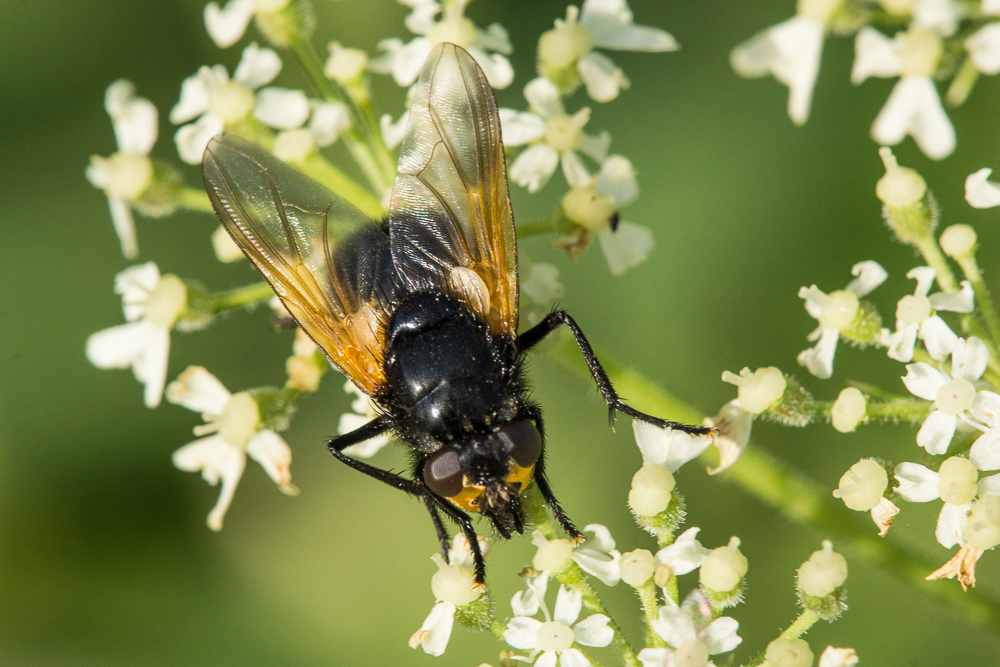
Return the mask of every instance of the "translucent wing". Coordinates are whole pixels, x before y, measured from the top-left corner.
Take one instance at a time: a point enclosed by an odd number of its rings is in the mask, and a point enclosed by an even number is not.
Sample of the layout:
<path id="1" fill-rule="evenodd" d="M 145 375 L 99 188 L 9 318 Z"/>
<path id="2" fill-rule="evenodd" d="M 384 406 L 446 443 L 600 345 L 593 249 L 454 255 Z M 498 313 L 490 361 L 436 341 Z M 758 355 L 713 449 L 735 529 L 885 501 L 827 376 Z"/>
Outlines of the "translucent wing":
<path id="1" fill-rule="evenodd" d="M 345 201 L 251 142 L 229 135 L 214 138 L 207 147 L 203 165 L 204 181 L 214 208 L 227 231 L 274 290 L 293 317 L 339 369 L 368 394 L 376 393 L 384 381 L 384 328 L 397 288 L 387 231 Z"/>
<path id="2" fill-rule="evenodd" d="M 481 69 L 466 51 L 447 42 L 433 49 L 416 84 L 390 207 L 390 240 L 394 264 L 407 290 L 442 289 L 464 298 L 470 307 L 482 314 L 494 330 L 515 337 L 518 323 L 518 292 L 516 242 L 509 199 L 499 117 L 492 91 Z"/>

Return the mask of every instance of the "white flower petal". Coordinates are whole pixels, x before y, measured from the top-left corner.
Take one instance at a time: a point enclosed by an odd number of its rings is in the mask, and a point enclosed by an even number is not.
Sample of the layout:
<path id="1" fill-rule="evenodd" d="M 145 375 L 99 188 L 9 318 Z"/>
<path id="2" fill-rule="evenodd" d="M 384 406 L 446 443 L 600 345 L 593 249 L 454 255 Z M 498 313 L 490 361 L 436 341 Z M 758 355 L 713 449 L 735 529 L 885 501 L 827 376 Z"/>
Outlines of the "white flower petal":
<path id="1" fill-rule="evenodd" d="M 803 124 L 808 118 L 814 86 L 818 72 L 823 44 L 824 26 L 809 17 L 799 15 L 773 27 L 768 35 L 775 50 L 775 56 L 771 63 L 771 70 L 775 78 L 789 87 L 788 115 L 798 125 Z"/>
<path id="2" fill-rule="evenodd" d="M 564 176 L 571 188 L 579 188 L 588 187 L 593 184 L 593 177 L 589 174 L 580 157 L 575 151 L 567 151 L 562 154 L 561 160 Z"/>
<path id="3" fill-rule="evenodd" d="M 699 633 L 698 637 L 705 645 L 710 655 L 731 651 L 742 642 L 742 638 L 737 635 L 739 624 L 736 620 L 730 617 L 720 617 L 711 623 L 706 629 Z"/>
<path id="4" fill-rule="evenodd" d="M 904 461 L 895 467 L 894 476 L 899 483 L 896 492 L 905 500 L 912 502 L 927 502 L 939 498 L 938 484 L 940 480 L 940 475 L 922 465 Z"/>
<path id="5" fill-rule="evenodd" d="M 973 417 L 990 427 L 991 429 L 1000 425 L 1000 395 L 994 392 L 986 390 L 981 390 L 976 393 L 973 403 L 969 411 Z"/>
<path id="6" fill-rule="evenodd" d="M 498 23 L 492 23 L 484 29 L 477 30 L 477 38 L 476 45 L 483 49 L 500 53 L 506 55 L 510 55 L 513 49 L 508 32 L 505 27 Z"/>
<path id="7" fill-rule="evenodd" d="M 132 365 L 139 357 L 142 351 L 152 341 L 154 325 L 144 320 L 140 320 L 105 329 L 90 335 L 86 343 L 86 357 L 94 366 L 101 369 L 126 368 Z"/>
<path id="8" fill-rule="evenodd" d="M 144 384 L 144 402 L 147 407 L 154 408 L 158 406 L 161 400 L 166 380 L 170 342 L 170 330 L 166 327 L 150 324 L 151 338 L 132 365 L 133 372 L 137 380 Z"/>
<path id="9" fill-rule="evenodd" d="M 251 437 L 247 444 L 247 454 L 259 463 L 268 475 L 279 487 L 285 493 L 296 494 L 297 490 L 290 483 L 291 475 L 290 471 L 291 451 L 286 442 L 276 433 L 270 430 L 261 430 Z"/>
<path id="10" fill-rule="evenodd" d="M 680 535 L 674 543 L 658 551 L 655 556 L 655 562 L 657 566 L 664 564 L 668 565 L 676 575 L 686 574 L 699 567 L 707 558 L 711 554 L 711 550 L 704 548 L 696 538 L 700 528 L 692 527 Z"/>
<path id="11" fill-rule="evenodd" d="M 204 20 L 207 32 L 219 48 L 226 48 L 236 43 L 244 34 L 254 13 L 254 0 L 229 0 L 221 10 L 217 3 L 211 2 L 206 5 L 204 11 Z"/>
<path id="12" fill-rule="evenodd" d="M 610 155 L 602 164 L 594 186 L 598 194 L 614 196 L 616 208 L 621 208 L 632 202 L 638 195 L 639 190 L 636 178 L 636 172 L 630 160 L 620 155 Z"/>
<path id="13" fill-rule="evenodd" d="M 868 260 L 857 263 L 852 267 L 851 273 L 856 277 L 844 288 L 860 298 L 865 296 L 883 283 L 887 279 L 888 274 L 882 266 L 873 260 Z"/>
<path id="14" fill-rule="evenodd" d="M 673 663 L 672 653 L 668 649 L 662 648 L 645 648 L 638 653 L 637 657 L 642 665 L 642 667 L 672 667 Z"/>
<path id="15" fill-rule="evenodd" d="M 412 11 L 404 20 L 405 27 L 411 32 L 417 35 L 427 35 L 435 26 L 435 18 L 441 10 L 440 3 L 429 1 L 411 3 L 409 2 L 402 3 L 412 7 Z"/>
<path id="16" fill-rule="evenodd" d="M 402 142 L 408 121 L 409 110 L 403 112 L 399 119 L 394 122 L 389 114 L 383 114 L 379 119 L 380 130 L 384 141 L 388 149 L 394 149 Z"/>
<path id="17" fill-rule="evenodd" d="M 333 144 L 343 132 L 350 128 L 352 123 L 349 111 L 344 103 L 338 102 L 334 103 L 320 103 L 315 105 L 312 110 L 312 116 L 309 123 L 309 129 L 314 136 L 317 145 L 323 147 Z"/>
<path id="18" fill-rule="evenodd" d="M 683 464 L 697 457 L 711 446 L 713 440 L 709 437 L 692 435 L 676 429 L 663 429 L 638 420 L 633 420 L 633 429 L 636 441 L 643 456 L 644 462 L 653 463 L 664 466 L 672 472 L 676 472 Z"/>
<path id="19" fill-rule="evenodd" d="M 819 332 L 818 341 L 814 346 L 800 353 L 797 358 L 798 363 L 806 367 L 809 372 L 821 379 L 826 379 L 832 376 L 833 370 L 833 363 L 840 330 L 820 327 L 815 331 Z"/>
<path id="20" fill-rule="evenodd" d="M 260 47 L 255 43 L 251 43 L 244 50 L 233 76 L 233 81 L 240 83 L 254 90 L 273 81 L 281 71 L 282 63 L 277 53 L 270 48 Z"/>
<path id="21" fill-rule="evenodd" d="M 996 429 L 992 429 L 979 437 L 972 446 L 970 452 L 969 459 L 978 470 L 985 471 L 1000 470 L 1000 430 Z"/>
<path id="22" fill-rule="evenodd" d="M 118 147 L 121 152 L 140 155 L 147 155 L 156 141 L 158 130 L 158 115 L 156 107 L 146 99 L 135 97 L 133 84 L 129 80 L 121 79 L 110 85 L 106 93 L 105 106 L 111 117 Z"/>
<path id="23" fill-rule="evenodd" d="M 507 628 L 502 634 L 505 641 L 513 648 L 524 650 L 537 649 L 537 633 L 539 628 L 543 623 L 539 620 L 532 618 L 517 616 L 512 618 L 508 621 Z"/>
<path id="24" fill-rule="evenodd" d="M 924 362 L 906 365 L 907 375 L 902 377 L 902 381 L 909 391 L 916 396 L 931 401 L 936 400 L 938 390 L 951 380 L 950 376 Z"/>
<path id="25" fill-rule="evenodd" d="M 425 653 L 434 656 L 441 656 L 447 647 L 453 627 L 456 608 L 454 604 L 447 602 L 437 602 L 419 629 L 410 639 L 410 647 L 422 646 Z"/>
<path id="26" fill-rule="evenodd" d="M 634 24 L 632 15 L 625 0 L 586 0 L 581 9 L 579 23 L 585 26 L 591 33 L 595 47 L 622 50 L 655 52 L 672 51 L 679 48 L 677 42 L 669 33 L 657 28 Z"/>
<path id="27" fill-rule="evenodd" d="M 510 169 L 509 176 L 517 184 L 528 189 L 532 193 L 537 192 L 550 178 L 559 164 L 559 153 L 548 144 L 540 143 L 530 147 L 518 155 Z"/>
<path id="28" fill-rule="evenodd" d="M 622 89 L 627 89 L 630 83 L 622 70 L 609 58 L 595 51 L 591 51 L 579 59 L 577 66 L 581 78 L 590 97 L 599 102 L 608 102 L 616 98 Z"/>
<path id="29" fill-rule="evenodd" d="M 401 44 L 393 55 L 391 62 L 391 74 L 398 85 L 405 87 L 412 85 L 416 80 L 433 46 L 426 37 L 417 37 L 406 44 Z"/>
<path id="30" fill-rule="evenodd" d="M 952 354 L 951 376 L 955 378 L 963 378 L 974 383 L 981 377 L 987 366 L 989 358 L 989 351 L 985 344 L 979 339 L 975 337 L 971 337 L 966 340 L 958 339 Z"/>
<path id="31" fill-rule="evenodd" d="M 524 88 L 524 97 L 534 111 L 544 118 L 564 114 L 565 110 L 558 89 L 548 78 L 538 77 L 529 82 Z"/>
<path id="32" fill-rule="evenodd" d="M 192 442 L 174 452 L 172 459 L 175 466 L 180 469 L 191 472 L 201 472 L 204 479 L 213 486 L 222 481 L 219 499 L 207 517 L 207 524 L 213 530 L 221 530 L 223 521 L 245 467 L 245 455 L 241 448 L 232 446 L 219 436 L 215 435 Z"/>
<path id="33" fill-rule="evenodd" d="M 565 585 L 561 585 L 558 593 L 553 615 L 553 620 L 568 626 L 572 625 L 578 617 L 582 608 L 582 593 L 580 590 L 567 588 Z"/>
<path id="34" fill-rule="evenodd" d="M 946 452 L 954 435 L 958 422 L 957 417 L 949 416 L 938 410 L 930 413 L 918 432 L 916 442 L 930 454 L 935 455 L 940 455 Z"/>
<path id="35" fill-rule="evenodd" d="M 987 181 L 992 172 L 990 168 L 983 168 L 968 176 L 965 183 L 965 199 L 973 208 L 988 208 L 1000 206 L 1000 186 Z"/>
<path id="36" fill-rule="evenodd" d="M 144 316 L 145 312 L 145 303 L 149 295 L 156 287 L 160 280 L 160 273 L 156 264 L 151 261 L 138 265 L 132 266 L 117 274 L 114 283 L 114 291 L 122 296 L 124 317 L 128 321 L 133 321 Z"/>
<path id="37" fill-rule="evenodd" d="M 545 134 L 545 121 L 536 114 L 531 112 L 521 112 L 513 109 L 499 108 L 499 115 L 501 123 L 503 142 L 506 147 L 523 145 L 539 139 Z"/>
<path id="38" fill-rule="evenodd" d="M 983 477 L 978 481 L 977 486 L 978 495 L 981 497 L 985 495 L 1000 495 L 1000 474 L 996 474 L 991 476 Z"/>
<path id="39" fill-rule="evenodd" d="M 910 134 L 924 153 L 933 159 L 942 159 L 954 151 L 956 141 L 954 128 L 943 108 L 938 91 L 929 76 L 904 76 L 897 83 L 885 105 L 872 126 L 871 133 L 874 139 L 883 144 L 893 145 L 900 142 L 906 134 Z"/>
<path id="40" fill-rule="evenodd" d="M 869 77 L 894 77 L 900 75 L 902 67 L 896 41 L 887 37 L 873 28 L 866 26 L 859 31 L 855 40 L 855 50 L 856 54 L 851 74 L 851 80 L 855 85 L 859 84 Z"/>
<path id="41" fill-rule="evenodd" d="M 602 614 L 595 614 L 585 619 L 573 626 L 574 633 L 576 642 L 586 646 L 599 647 L 604 647 L 609 645 L 614 635 L 613 630 L 608 626 L 609 618 Z"/>
<path id="42" fill-rule="evenodd" d="M 925 344 L 929 354 L 935 359 L 942 360 L 952 353 L 958 337 L 938 315 L 934 315 L 920 323 L 919 327 L 920 335 Z M 910 356 L 912 360 L 912 347 Z"/>
<path id="43" fill-rule="evenodd" d="M 959 506 L 944 502 L 936 526 L 935 537 L 942 546 L 949 549 L 957 545 L 964 545 L 964 534 L 965 528 L 968 523 L 968 514 L 972 507 L 972 503 Z"/>
<path id="44" fill-rule="evenodd" d="M 980 72 L 990 75 L 1000 74 L 1000 22 L 995 22 L 986 25 L 966 39 L 965 46 L 973 63 Z"/>
<path id="45" fill-rule="evenodd" d="M 166 390 L 167 401 L 200 413 L 207 419 L 221 415 L 232 395 L 217 378 L 203 367 L 197 366 L 189 366 Z"/>
<path id="46" fill-rule="evenodd" d="M 503 89 L 507 87 L 513 82 L 514 76 L 513 68 L 506 57 L 497 53 L 489 54 L 484 50 L 475 46 L 469 46 L 468 51 L 480 66 L 492 88 L 497 89 Z"/>
<path id="47" fill-rule="evenodd" d="M 653 619 L 650 624 L 653 630 L 672 647 L 678 648 L 688 641 L 696 638 L 696 633 L 694 625 L 690 617 L 679 607 L 671 602 L 664 606 L 660 607 L 657 618 Z"/>
<path id="48" fill-rule="evenodd" d="M 114 229 L 120 241 L 123 256 L 127 259 L 134 259 L 138 254 L 137 237 L 130 203 L 119 197 L 108 197 L 109 207 Z"/>
<path id="49" fill-rule="evenodd" d="M 533 667 L 557 667 L 558 653 L 554 651 L 546 651 L 539 656 L 535 662 Z"/>
<path id="50" fill-rule="evenodd" d="M 193 123 L 182 126 L 175 134 L 175 141 L 178 152 L 182 160 L 190 164 L 201 164 L 205 149 L 211 138 L 224 132 L 224 122 L 215 115 L 206 113 Z"/>
<path id="51" fill-rule="evenodd" d="M 948 37 L 954 34 L 957 28 L 959 20 L 964 9 L 953 0 L 914 0 L 911 10 L 913 17 L 912 26 L 932 29 L 944 37 Z"/>
<path id="52" fill-rule="evenodd" d="M 267 125 L 277 129 L 291 129 L 301 127 L 309 116 L 310 110 L 309 102 L 304 92 L 300 90 L 292 90 L 274 87 L 268 87 L 258 91 L 254 108 L 253 115 Z"/>
<path id="53" fill-rule="evenodd" d="M 917 323 L 905 324 L 901 321 L 897 320 L 897 330 L 888 337 L 885 341 L 888 347 L 887 356 L 893 359 L 904 362 L 908 362 L 912 360 L 916 339 L 921 326 Z M 945 357 L 952 352 L 950 348 L 944 354 Z"/>
<path id="54" fill-rule="evenodd" d="M 971 283 L 967 280 L 961 282 L 961 288 L 959 292 L 951 293 L 939 292 L 928 297 L 934 310 L 941 310 L 955 312 L 971 312 L 974 308 L 974 292 Z"/>
<path id="55" fill-rule="evenodd" d="M 980 12 L 984 15 L 990 16 L 988 15 L 996 16 L 1000 15 L 1000 0 L 982 0 L 980 7 Z"/>
<path id="56" fill-rule="evenodd" d="M 196 73 L 184 79 L 181 88 L 180 99 L 170 112 L 169 119 L 173 124 L 181 124 L 196 118 L 207 111 L 209 102 L 209 93 L 206 74 L 209 70 L 203 67 Z"/>
<path id="57" fill-rule="evenodd" d="M 607 230 L 598 233 L 598 240 L 612 275 L 620 276 L 646 260 L 653 250 L 655 243 L 652 233 L 647 227 L 620 220 L 615 231 Z"/>
<path id="58" fill-rule="evenodd" d="M 859 659 L 854 649 L 848 648 L 836 648 L 829 645 L 821 655 L 819 660 L 818 667 L 854 667 L 858 664 Z"/>
<path id="59" fill-rule="evenodd" d="M 594 135 L 583 132 L 580 146 L 580 150 L 591 157 L 598 162 L 603 162 L 607 155 L 611 140 L 610 134 L 603 130 L 600 134 Z"/>

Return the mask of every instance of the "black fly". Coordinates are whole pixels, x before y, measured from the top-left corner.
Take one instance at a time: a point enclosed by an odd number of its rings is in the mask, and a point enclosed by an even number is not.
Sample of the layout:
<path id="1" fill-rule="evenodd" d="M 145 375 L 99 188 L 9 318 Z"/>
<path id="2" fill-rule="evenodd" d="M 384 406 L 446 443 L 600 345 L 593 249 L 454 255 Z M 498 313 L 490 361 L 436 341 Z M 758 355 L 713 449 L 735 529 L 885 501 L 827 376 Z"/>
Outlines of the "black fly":
<path id="1" fill-rule="evenodd" d="M 532 479 L 563 529 L 575 540 L 583 537 L 556 502 L 545 473 L 545 438 L 540 408 L 527 399 L 523 377 L 523 354 L 560 325 L 568 325 L 610 410 L 657 426 L 701 434 L 709 429 L 668 422 L 637 411 L 621 401 L 576 322 L 565 311 L 554 312 L 518 336 L 518 288 L 516 242 L 508 193 L 500 123 L 493 94 L 480 67 L 461 47 L 442 43 L 431 53 L 416 86 L 386 222 L 372 221 L 349 204 L 252 143 L 231 135 L 214 138 L 204 157 L 204 178 L 212 203 L 225 228 L 272 287 L 297 322 L 343 373 L 374 400 L 381 414 L 365 426 L 328 442 L 331 453 L 350 467 L 424 500 L 446 556 L 450 542 L 440 514 L 460 525 L 475 556 L 477 582 L 484 583 L 485 565 L 468 511 L 482 513 L 504 539 L 526 528 L 520 497 Z M 388 431 L 399 437 L 412 451 L 412 479 L 398 475 L 344 455 L 343 449 Z"/>

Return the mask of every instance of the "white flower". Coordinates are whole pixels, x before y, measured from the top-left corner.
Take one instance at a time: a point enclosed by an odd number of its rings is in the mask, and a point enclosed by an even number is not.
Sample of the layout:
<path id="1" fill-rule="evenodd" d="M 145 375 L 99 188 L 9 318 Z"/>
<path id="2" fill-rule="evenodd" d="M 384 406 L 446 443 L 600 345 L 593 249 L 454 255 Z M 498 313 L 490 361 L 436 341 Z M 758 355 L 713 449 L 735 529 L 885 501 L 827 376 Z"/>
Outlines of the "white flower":
<path id="1" fill-rule="evenodd" d="M 854 667 L 858 664 L 859 659 L 854 649 L 848 648 L 836 648 L 829 645 L 821 655 L 819 660 L 818 667 Z"/>
<path id="2" fill-rule="evenodd" d="M 534 616 L 540 608 L 544 607 L 544 601 L 550 576 L 550 572 L 542 571 L 535 576 L 526 578 L 526 590 L 518 591 L 513 597 L 511 603 L 512 610 L 515 616 Z"/>
<path id="3" fill-rule="evenodd" d="M 105 108 L 112 120 L 118 151 L 109 157 L 92 156 L 86 172 L 87 177 L 94 186 L 105 191 L 108 198 L 113 225 L 120 240 L 123 255 L 128 259 L 134 259 L 138 253 L 136 235 L 130 202 L 141 196 L 153 181 L 153 164 L 148 156 L 157 138 L 157 111 L 154 105 L 144 98 L 136 97 L 134 86 L 129 80 L 119 79 L 108 86 L 105 96 Z"/>
<path id="4" fill-rule="evenodd" d="M 636 442 L 642 454 L 644 462 L 663 466 L 673 473 L 686 463 L 699 456 L 712 444 L 712 438 L 706 435 L 692 435 L 676 429 L 664 429 L 633 418 L 633 429 Z"/>
<path id="5" fill-rule="evenodd" d="M 703 610 L 708 614 L 707 618 L 693 618 L 700 613 L 696 607 L 701 605 L 685 605 L 680 607 L 668 599 L 668 604 L 660 608 L 658 617 L 651 622 L 651 628 L 672 648 L 666 649 L 646 648 L 637 655 L 644 667 L 671 667 L 676 664 L 678 658 L 690 660 L 682 664 L 694 664 L 713 665 L 707 661 L 708 656 L 731 651 L 743 641 L 737 634 L 739 623 L 731 617 L 720 617 L 706 625 L 705 621 L 711 616 L 711 611 Z"/>
<path id="6" fill-rule="evenodd" d="M 808 119 L 813 91 L 818 72 L 826 27 L 832 16 L 839 10 L 842 0 L 799 0 L 797 15 L 789 20 L 766 29 L 733 49 L 729 59 L 733 68 L 741 77 L 758 78 L 770 74 L 789 88 L 788 114 L 795 124 L 801 125 Z"/>
<path id="7" fill-rule="evenodd" d="M 876 262 L 869 260 L 857 264 L 852 267 L 852 274 L 857 277 L 849 283 L 845 289 L 826 294 L 813 285 L 808 288 L 804 287 L 799 290 L 799 297 L 804 299 L 807 312 L 819 322 L 819 326 L 808 336 L 808 340 L 818 342 L 813 347 L 804 351 L 798 355 L 797 360 L 815 376 L 825 379 L 831 377 L 833 369 L 833 360 L 841 331 L 850 326 L 854 321 L 860 309 L 859 298 L 865 296 L 885 281 L 888 273 Z"/>
<path id="8" fill-rule="evenodd" d="M 519 113 L 501 109 L 501 122 L 503 127 L 510 130 L 511 140 L 505 134 L 505 145 L 510 146 L 531 143 L 529 147 L 516 158 L 510 170 L 510 179 L 534 193 L 547 182 L 561 161 L 567 181 L 583 168 L 577 151 L 582 151 L 599 163 L 605 158 L 611 137 L 605 132 L 595 136 L 584 133 L 583 129 L 590 117 L 590 108 L 584 108 L 572 115 L 567 114 L 556 86 L 548 79 L 539 77 L 528 83 L 524 90 L 524 95 L 534 113 Z"/>
<path id="9" fill-rule="evenodd" d="M 345 104 L 341 102 L 329 103 L 312 100 L 308 102 L 312 111 L 307 127 L 281 130 L 275 137 L 272 152 L 281 160 L 294 163 L 303 161 L 315 151 L 316 147 L 324 147 L 333 144 L 341 134 L 352 126 L 350 114 Z"/>
<path id="10" fill-rule="evenodd" d="M 975 420 L 970 423 L 984 432 L 972 445 L 969 455 L 969 459 L 978 469 L 983 471 L 1000 470 L 1000 395 L 991 391 L 983 390 L 978 392 L 969 412 Z"/>
<path id="11" fill-rule="evenodd" d="M 194 432 L 198 436 L 212 434 L 190 443 L 174 452 L 173 461 L 177 468 L 191 472 L 201 472 L 203 478 L 214 487 L 221 480 L 222 486 L 219 499 L 207 517 L 207 524 L 213 530 L 221 530 L 223 521 L 245 467 L 247 455 L 257 461 L 282 492 L 294 496 L 298 491 L 290 482 L 291 451 L 282 438 L 273 431 L 262 428 L 258 405 L 251 395 L 245 392 L 231 394 L 218 379 L 202 367 L 192 366 L 185 370 L 167 389 L 167 400 L 200 413 L 207 424 L 195 427 Z"/>
<path id="12" fill-rule="evenodd" d="M 987 366 L 989 354 L 985 344 L 977 338 L 971 337 L 967 340 L 959 338 L 953 349 L 950 375 L 926 363 L 920 362 L 906 366 L 908 373 L 902 379 L 908 390 L 915 395 L 933 402 L 930 413 L 923 423 L 917 435 L 917 444 L 930 454 L 939 455 L 947 451 L 959 422 L 959 417 L 968 422 L 967 414 L 978 398 L 979 391 L 974 383 L 980 378 Z"/>
<path id="13" fill-rule="evenodd" d="M 413 8 L 405 23 L 407 28 L 418 36 L 406 43 L 394 38 L 381 41 L 378 46 L 385 51 L 384 55 L 371 61 L 369 68 L 373 71 L 381 73 L 391 73 L 396 83 L 402 86 L 409 86 L 415 82 L 429 54 L 436 45 L 442 42 L 454 43 L 468 51 L 481 67 L 491 86 L 496 89 L 506 88 L 512 82 L 514 73 L 509 61 L 505 56 L 511 53 L 512 49 L 506 29 L 498 23 L 491 24 L 485 30 L 478 27 L 463 14 L 468 0 L 455 0 L 442 5 L 432 0 L 399 0 L 404 4 Z"/>
<path id="14" fill-rule="evenodd" d="M 993 75 L 1000 73 L 1000 22 L 992 22 L 981 28 L 964 41 L 964 45 L 975 68 L 984 74 Z"/>
<path id="15" fill-rule="evenodd" d="M 236 43 L 244 34 L 252 18 L 256 15 L 262 15 L 275 14 L 283 10 L 289 5 L 291 0 L 229 0 L 223 9 L 215 2 L 209 2 L 204 9 L 204 19 L 207 31 L 214 42 L 221 48 L 226 48 Z"/>
<path id="16" fill-rule="evenodd" d="M 582 652 L 572 646 L 576 644 L 597 647 L 604 647 L 609 645 L 614 635 L 613 630 L 608 626 L 609 618 L 602 614 L 596 614 L 576 623 L 582 608 L 582 594 L 579 590 L 571 589 L 561 585 L 551 621 L 544 606 L 546 621 L 524 616 L 516 616 L 508 621 L 507 629 L 503 633 L 504 639 L 514 648 L 531 651 L 530 655 L 536 667 L 556 667 L 557 662 L 562 667 L 584 667 L 591 664 Z"/>
<path id="17" fill-rule="evenodd" d="M 632 162 L 620 155 L 611 155 L 604 160 L 598 175 L 592 176 L 576 156 L 566 158 L 563 163 L 565 176 L 571 188 L 562 201 L 563 211 L 569 219 L 596 234 L 612 275 L 619 276 L 647 259 L 654 246 L 654 240 L 649 228 L 621 219 L 617 212 L 638 197 L 638 187 Z"/>
<path id="18" fill-rule="evenodd" d="M 656 566 L 665 565 L 670 567 L 673 574 L 678 575 L 686 574 L 701 566 L 712 552 L 701 544 L 696 537 L 701 528 L 692 527 L 677 537 L 674 543 L 658 551 L 655 555 L 655 562 Z"/>
<path id="19" fill-rule="evenodd" d="M 356 395 L 350 407 L 354 412 L 344 413 L 340 416 L 337 430 L 338 434 L 343 435 L 360 428 L 379 416 L 375 405 L 367 395 L 363 392 L 351 381 L 347 379 L 343 388 L 346 393 Z M 382 434 L 373 438 L 346 448 L 344 452 L 352 456 L 363 458 L 369 458 L 373 456 L 388 444 L 391 438 L 388 434 Z"/>
<path id="20" fill-rule="evenodd" d="M 303 91 L 272 87 L 260 88 L 277 77 L 282 65 L 279 57 L 272 49 L 258 47 L 255 43 L 246 46 L 231 80 L 225 66 L 203 67 L 183 82 L 180 99 L 171 111 L 170 120 L 175 124 L 191 122 L 180 127 L 174 137 L 181 159 L 191 164 L 200 164 L 206 145 L 211 138 L 252 115 L 258 120 L 275 129 L 293 129 L 301 126 L 309 116 L 310 104 Z"/>
<path id="21" fill-rule="evenodd" d="M 532 262 L 526 257 L 519 258 L 519 270 L 521 274 L 520 287 L 520 293 L 535 303 L 542 305 L 550 305 L 561 300 L 565 293 L 565 288 L 559 280 L 559 273 L 557 268 L 550 263 Z"/>
<path id="22" fill-rule="evenodd" d="M 950 354 L 958 338 L 935 311 L 972 312 L 974 305 L 974 296 L 970 281 L 963 281 L 961 291 L 954 293 L 939 292 L 928 297 L 928 293 L 933 285 L 936 274 L 935 269 L 924 266 L 915 268 L 907 273 L 907 277 L 917 280 L 915 294 L 903 297 L 898 303 L 896 314 L 896 331 L 887 337 L 885 342 L 888 347 L 888 356 L 899 361 L 907 362 L 912 360 L 916 338 L 923 340 L 929 354 L 935 359 L 940 360 Z"/>
<path id="23" fill-rule="evenodd" d="M 891 40 L 870 28 L 861 29 L 856 39 L 856 58 L 852 72 L 852 81 L 857 85 L 870 76 L 886 77 L 901 76 L 870 130 L 872 137 L 881 144 L 896 145 L 909 133 L 924 153 L 933 159 L 942 159 L 953 152 L 956 142 L 954 129 L 942 106 L 940 96 L 933 80 L 943 49 L 941 37 L 929 28 L 912 27 L 907 33 L 901 33 Z"/>
<path id="24" fill-rule="evenodd" d="M 992 169 L 984 168 L 968 176 L 965 183 L 965 198 L 970 205 L 975 208 L 988 208 L 1000 206 L 1000 186 L 987 180 L 992 173 Z"/>
<path id="25" fill-rule="evenodd" d="M 718 467 L 708 469 L 709 474 L 719 474 L 733 465 L 737 462 L 748 445 L 751 434 L 754 414 L 743 408 L 738 397 L 724 405 L 716 416 L 705 420 L 705 425 L 718 429 L 713 442 L 719 452 L 720 459 Z"/>
<path id="26" fill-rule="evenodd" d="M 437 601 L 430 613 L 416 633 L 410 637 L 408 644 L 411 648 L 422 647 L 425 653 L 434 656 L 441 656 L 446 648 L 453 628 L 455 614 L 458 608 L 472 603 L 481 597 L 483 589 L 475 583 L 474 563 L 471 550 L 464 534 L 459 533 L 454 536 L 449 553 L 450 565 L 437 553 L 431 557 L 439 569 L 432 577 L 431 587 Z M 481 538 L 480 543 L 484 553 L 488 550 L 488 542 Z"/>
<path id="27" fill-rule="evenodd" d="M 574 6 L 567 7 L 566 20 L 555 20 L 555 27 L 541 36 L 538 47 L 539 66 L 543 75 L 562 80 L 567 70 L 574 70 L 584 84 L 590 97 L 599 102 L 607 102 L 616 98 L 621 90 L 629 86 L 629 80 L 610 58 L 592 49 L 599 48 L 618 50 L 655 52 L 674 51 L 679 47 L 673 37 L 662 29 L 634 24 L 632 14 L 625 0 L 585 0 L 581 10 Z"/>
<path id="28" fill-rule="evenodd" d="M 606 585 L 613 586 L 620 581 L 620 553 L 616 548 L 615 542 L 608 529 L 600 524 L 588 524 L 583 531 L 593 533 L 594 537 L 586 541 L 579 547 L 574 548 L 569 540 L 561 539 L 548 540 L 540 531 L 535 530 L 532 535 L 532 543 L 539 549 L 532 561 L 535 569 L 541 572 L 555 572 L 562 569 L 572 560 L 584 571 L 596 577 Z"/>
<path id="29" fill-rule="evenodd" d="M 134 375 L 144 386 L 144 403 L 152 409 L 160 403 L 166 377 L 170 340 L 170 329 L 187 307 L 187 291 L 183 282 L 174 275 L 161 276 L 155 263 L 149 262 L 131 267 L 118 274 L 115 279 L 115 292 L 121 295 L 124 314 L 127 323 L 97 332 L 87 338 L 86 355 L 89 361 L 98 368 L 132 368 Z"/>

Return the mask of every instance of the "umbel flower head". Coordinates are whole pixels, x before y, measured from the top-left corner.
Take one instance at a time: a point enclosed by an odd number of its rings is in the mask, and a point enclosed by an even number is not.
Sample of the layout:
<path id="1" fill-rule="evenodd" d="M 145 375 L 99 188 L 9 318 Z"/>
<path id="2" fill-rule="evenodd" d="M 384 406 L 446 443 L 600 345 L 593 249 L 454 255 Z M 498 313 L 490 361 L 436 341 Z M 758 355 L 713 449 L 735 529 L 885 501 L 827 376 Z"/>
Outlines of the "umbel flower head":
<path id="1" fill-rule="evenodd" d="M 120 79 L 108 86 L 105 96 L 105 108 L 112 120 L 118 151 L 109 157 L 92 156 L 85 175 L 95 187 L 104 190 L 107 195 L 113 224 L 120 241 L 123 255 L 128 259 L 134 259 L 138 253 L 136 233 L 130 204 L 140 197 L 153 182 L 154 171 L 152 162 L 148 156 L 157 138 L 158 115 L 155 106 L 146 99 L 135 96 L 135 86 L 128 80 Z"/>
<path id="2" fill-rule="evenodd" d="M 290 482 L 291 451 L 283 439 L 273 431 L 263 427 L 259 406 L 251 394 L 244 392 L 231 394 L 216 377 L 202 367 L 190 366 L 167 389 L 167 401 L 201 413 L 206 423 L 193 429 L 196 436 L 205 436 L 178 449 L 173 456 L 175 467 L 190 472 L 201 472 L 204 479 L 213 486 L 222 481 L 220 497 L 206 519 L 211 530 L 221 530 L 223 521 L 245 467 L 246 455 L 257 461 L 282 492 L 293 496 L 299 492 Z"/>

